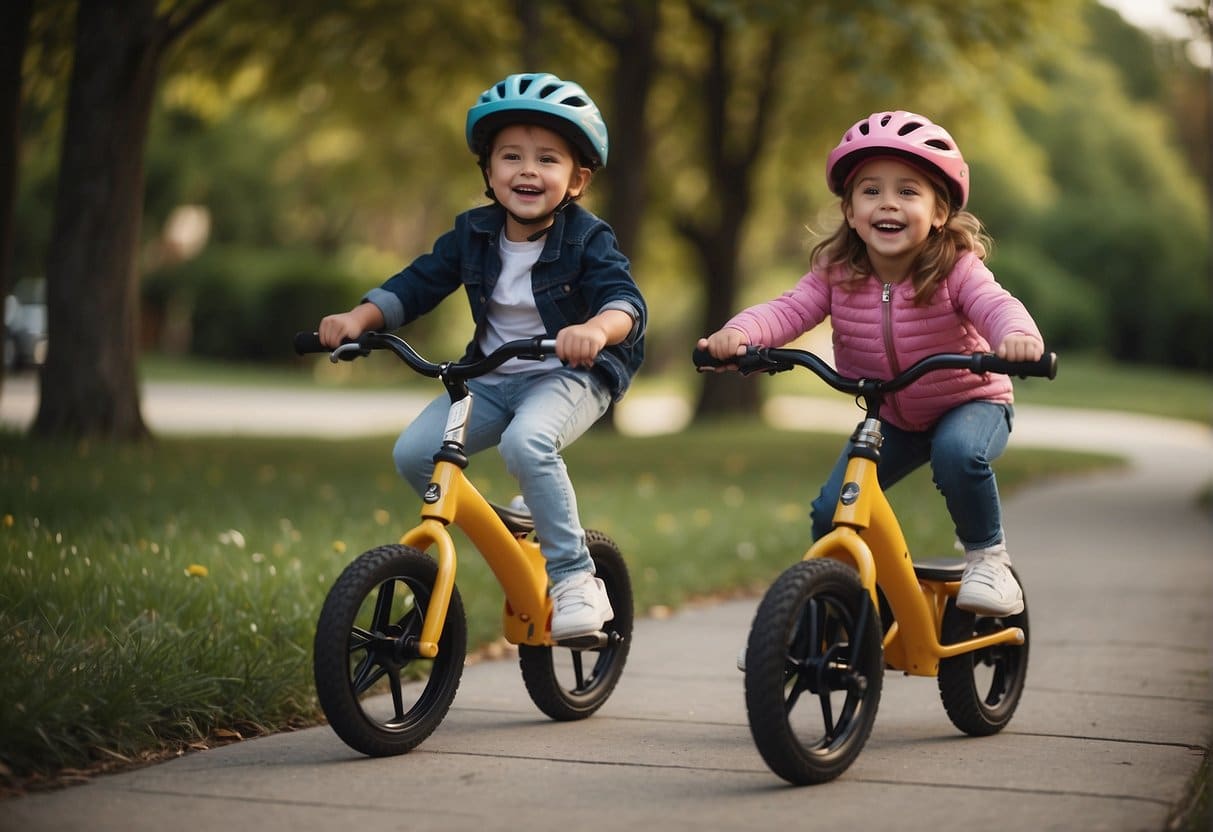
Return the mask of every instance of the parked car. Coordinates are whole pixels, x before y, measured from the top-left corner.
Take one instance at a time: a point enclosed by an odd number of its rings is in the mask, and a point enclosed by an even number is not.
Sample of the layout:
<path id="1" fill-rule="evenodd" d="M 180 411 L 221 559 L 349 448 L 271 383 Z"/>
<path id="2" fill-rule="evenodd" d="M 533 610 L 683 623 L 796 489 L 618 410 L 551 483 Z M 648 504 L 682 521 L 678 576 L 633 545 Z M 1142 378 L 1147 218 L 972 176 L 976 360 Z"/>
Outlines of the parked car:
<path id="1" fill-rule="evenodd" d="M 45 303 L 35 302 L 22 302 L 14 293 L 6 297 L 4 310 L 6 327 L 3 356 L 5 368 L 18 369 L 39 366 L 44 362 L 48 343 L 47 326 L 47 315 Z"/>

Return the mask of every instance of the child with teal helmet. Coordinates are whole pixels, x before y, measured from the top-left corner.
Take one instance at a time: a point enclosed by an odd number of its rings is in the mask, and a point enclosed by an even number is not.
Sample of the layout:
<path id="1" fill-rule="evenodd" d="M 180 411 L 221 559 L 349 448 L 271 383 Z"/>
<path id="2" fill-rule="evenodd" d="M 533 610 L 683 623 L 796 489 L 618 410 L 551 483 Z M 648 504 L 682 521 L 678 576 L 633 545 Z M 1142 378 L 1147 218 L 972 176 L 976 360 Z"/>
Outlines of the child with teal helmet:
<path id="1" fill-rule="evenodd" d="M 579 85 L 546 73 L 528 73 L 511 75 L 484 91 L 468 113 L 465 131 L 469 148 L 477 155 L 486 184 L 486 195 L 504 206 L 511 221 L 523 226 L 540 228 L 526 238 L 536 239 L 546 233 L 550 220 L 584 192 L 591 174 L 606 163 L 609 147 L 607 128 L 598 108 Z M 540 127 L 559 135 L 570 145 L 577 163 L 577 179 L 550 211 L 524 215 L 513 212 L 505 195 L 500 196 L 490 179 L 491 155 L 495 140 L 504 128 L 516 129 L 524 126 Z"/>
<path id="2" fill-rule="evenodd" d="M 497 446 L 530 509 L 546 560 L 553 601 L 552 637 L 557 640 L 595 632 L 614 616 L 602 581 L 595 577 L 573 489 L 560 452 L 605 414 L 610 402 L 623 396 L 642 361 L 647 308 L 610 226 L 576 203 L 608 156 L 608 130 L 596 105 L 580 86 L 544 72 L 510 75 L 484 91 L 467 113 L 466 142 L 478 159 L 492 203 L 460 214 L 431 250 L 365 296 L 355 309 L 323 318 L 317 331 L 323 344 L 332 347 L 371 330 L 392 330 L 416 320 L 461 286 L 466 292 L 476 329 L 464 358 L 478 357 L 513 339 L 541 336 L 556 340 L 556 356 L 543 362 L 511 360 L 488 376 L 468 382 L 476 403 L 470 415 L 467 452 Z M 398 470 L 420 496 L 430 481 L 433 449 L 440 444 L 449 404 L 445 394 L 431 402 L 398 439 L 392 456 Z"/>

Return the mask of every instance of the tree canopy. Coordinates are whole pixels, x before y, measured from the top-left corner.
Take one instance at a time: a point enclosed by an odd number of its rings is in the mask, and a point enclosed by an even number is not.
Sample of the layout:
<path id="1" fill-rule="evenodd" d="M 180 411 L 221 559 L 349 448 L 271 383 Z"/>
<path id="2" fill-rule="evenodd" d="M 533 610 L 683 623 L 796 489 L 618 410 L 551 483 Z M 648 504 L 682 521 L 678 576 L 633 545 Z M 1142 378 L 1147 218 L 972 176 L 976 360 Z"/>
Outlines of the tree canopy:
<path id="1" fill-rule="evenodd" d="M 692 341 L 743 305 L 784 290 L 805 270 L 810 237 L 837 223 L 837 203 L 824 186 L 824 159 L 842 131 L 860 117 L 880 109 L 915 109 L 948 126 L 974 169 L 973 206 L 1000 242 L 991 265 L 1002 281 L 1025 300 L 1055 346 L 1099 350 L 1120 359 L 1209 369 L 1209 118 L 1191 115 L 1210 70 L 1192 65 L 1180 45 L 1145 35 L 1093 0 L 984 2 L 853 0 L 669 0 L 465 2 L 225 0 L 145 4 L 173 39 L 143 41 L 150 56 L 146 153 L 124 177 L 140 198 L 96 236 L 131 248 L 110 289 L 122 332 L 64 310 L 78 302 L 89 250 L 65 245 L 65 224 L 52 206 L 79 200 L 85 187 L 108 189 L 111 221 L 120 181 L 98 184 L 60 175 L 71 143 L 99 149 L 134 92 L 129 87 L 96 96 L 90 138 L 70 139 L 69 74 L 87 55 L 62 22 L 124 4 L 60 0 L 36 9 L 25 54 L 12 273 L 48 277 L 52 309 L 52 351 L 42 382 L 76 391 L 68 400 L 136 399 L 122 369 L 166 331 L 136 312 L 146 292 L 184 285 L 182 253 L 166 245 L 166 228 L 190 205 L 207 217 L 205 240 L 193 273 L 231 271 L 240 251 L 279 252 L 291 265 L 263 272 L 288 274 L 306 252 L 344 288 L 375 285 L 428 246 L 458 212 L 481 201 L 483 184 L 463 141 L 464 115 L 479 91 L 509 72 L 541 69 L 579 81 L 595 97 L 611 128 L 612 154 L 588 195 L 591 207 L 617 226 L 651 306 L 649 372 L 683 366 Z M 65 327 L 96 331 L 89 349 L 130 338 L 109 370 L 73 368 L 64 363 Z M 752 408 L 755 402 L 721 377 L 705 379 L 702 413 Z M 426 331 L 462 344 L 465 309 L 441 309 Z M 47 431 L 85 434 L 99 430 L 51 413 L 43 423 Z M 110 39 L 94 60 L 119 62 L 118 40 Z M 189 318 L 196 293 L 176 299 Z"/>

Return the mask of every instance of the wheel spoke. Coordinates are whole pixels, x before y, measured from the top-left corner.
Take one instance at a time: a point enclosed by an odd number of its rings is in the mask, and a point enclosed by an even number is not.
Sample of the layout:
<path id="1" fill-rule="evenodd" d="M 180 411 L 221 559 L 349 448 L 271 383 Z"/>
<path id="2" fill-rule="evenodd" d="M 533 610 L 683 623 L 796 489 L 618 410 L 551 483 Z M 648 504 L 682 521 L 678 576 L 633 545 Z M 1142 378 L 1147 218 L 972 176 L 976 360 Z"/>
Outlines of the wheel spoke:
<path id="1" fill-rule="evenodd" d="M 827 688 L 823 687 L 818 696 L 820 701 L 826 740 L 832 739 L 836 726 L 833 715 L 833 709 L 830 697 L 831 690 Z"/>
<path id="2" fill-rule="evenodd" d="M 1001 701 L 1007 689 L 1007 681 L 1008 677 L 1006 664 L 1002 661 L 993 663 L 994 669 L 994 673 L 990 683 L 990 687 L 985 698 L 985 703 L 989 706 L 995 706 Z"/>
<path id="3" fill-rule="evenodd" d="M 576 650 L 572 650 L 571 656 L 574 673 L 574 690 L 580 690 L 584 688 L 585 682 L 582 651 Z"/>
<path id="4" fill-rule="evenodd" d="M 817 600 L 810 598 L 806 604 L 794 631 L 785 661 L 787 678 L 793 680 L 785 699 L 785 713 L 790 714 L 804 691 L 816 692 L 813 682 L 820 662 L 822 645 L 821 636 L 823 610 Z"/>
<path id="5" fill-rule="evenodd" d="M 847 725 L 853 720 L 856 711 L 862 698 L 861 694 L 848 692 L 839 715 L 838 724 L 843 726 Z"/>
<path id="6" fill-rule="evenodd" d="M 391 613 L 394 595 L 395 579 L 390 579 L 380 584 L 376 600 L 371 626 L 374 631 L 381 633 L 386 632 L 391 625 Z"/>
<path id="7" fill-rule="evenodd" d="M 419 635 L 424 618 L 424 612 L 420 595 L 423 590 L 416 587 L 408 581 L 401 580 L 403 596 L 396 605 L 403 610 L 396 625 L 405 635 Z"/>
<path id="8" fill-rule="evenodd" d="M 376 662 L 372 654 L 369 651 L 360 663 L 351 678 L 351 685 L 358 696 L 365 692 L 377 682 L 383 676 L 387 669 L 383 665 Z"/>
<path id="9" fill-rule="evenodd" d="M 419 637 L 424 623 L 424 619 L 419 607 L 414 606 L 401 618 L 397 625 L 403 637 Z"/>
<path id="10" fill-rule="evenodd" d="M 870 609 L 870 597 L 866 591 L 860 597 L 859 608 L 856 620 L 852 622 L 849 635 L 850 643 L 852 647 L 848 661 L 849 666 L 852 671 L 862 666 L 862 654 L 865 631 Z"/>
<path id="11" fill-rule="evenodd" d="M 366 630 L 357 626 L 353 626 L 351 632 L 349 642 L 349 652 L 354 653 L 360 650 L 365 650 L 374 639 L 373 634 Z"/>
<path id="12" fill-rule="evenodd" d="M 804 689 L 800 683 L 798 678 L 793 684 L 787 694 L 785 701 L 785 714 L 790 714 L 797 703 L 801 693 Z"/>
<path id="13" fill-rule="evenodd" d="M 802 629 L 806 638 L 803 661 L 821 658 L 822 641 L 823 637 L 824 610 L 816 598 L 811 598 L 806 605 L 804 613 L 804 620 L 807 620 L 808 626 Z"/>
<path id="14" fill-rule="evenodd" d="M 388 670 L 389 683 L 394 710 L 394 721 L 399 722 L 403 721 L 404 717 L 404 709 L 401 678 L 399 670 Z"/>

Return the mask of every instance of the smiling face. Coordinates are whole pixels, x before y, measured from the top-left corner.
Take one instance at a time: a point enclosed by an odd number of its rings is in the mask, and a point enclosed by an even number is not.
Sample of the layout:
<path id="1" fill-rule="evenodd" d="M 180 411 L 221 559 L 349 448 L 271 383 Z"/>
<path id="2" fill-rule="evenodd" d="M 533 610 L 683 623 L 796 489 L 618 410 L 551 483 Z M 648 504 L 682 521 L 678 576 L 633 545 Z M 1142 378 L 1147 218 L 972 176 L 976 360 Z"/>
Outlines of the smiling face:
<path id="1" fill-rule="evenodd" d="M 573 199 L 580 195 L 590 177 L 590 170 L 581 166 L 571 145 L 559 134 L 549 129 L 534 125 L 512 125 L 504 128 L 496 135 L 488 158 L 486 174 L 489 185 L 499 203 L 507 210 L 506 239 L 521 241 L 551 221 L 551 217 L 566 195 Z M 529 226 L 520 220 L 535 220 Z"/>
<path id="2" fill-rule="evenodd" d="M 948 206 L 936 196 L 936 190 L 928 176 L 918 168 L 892 158 L 877 158 L 863 164 L 853 176 L 849 198 L 845 201 L 844 212 L 848 223 L 866 244 L 869 260 L 878 277 L 887 282 L 897 282 L 906 276 L 909 268 L 925 243 L 932 229 L 941 227 L 947 219 Z"/>

